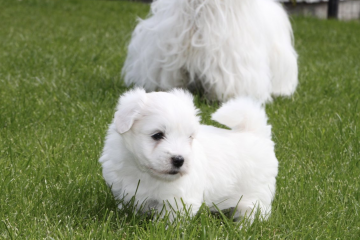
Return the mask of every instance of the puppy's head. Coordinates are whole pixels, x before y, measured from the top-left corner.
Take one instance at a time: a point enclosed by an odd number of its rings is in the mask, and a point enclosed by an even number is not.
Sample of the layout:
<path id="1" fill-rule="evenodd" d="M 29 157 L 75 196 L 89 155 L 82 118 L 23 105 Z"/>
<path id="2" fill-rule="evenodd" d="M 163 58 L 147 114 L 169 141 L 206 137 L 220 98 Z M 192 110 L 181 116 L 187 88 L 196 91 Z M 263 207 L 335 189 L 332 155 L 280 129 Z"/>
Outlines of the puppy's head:
<path id="1" fill-rule="evenodd" d="M 153 176 L 166 180 L 174 180 L 187 173 L 192 161 L 192 143 L 196 135 L 199 125 L 198 109 L 195 108 L 191 94 L 183 90 L 177 89 L 170 92 L 159 92 L 147 93 L 142 89 L 136 89 L 127 93 L 120 97 L 115 118 L 116 129 L 123 137 L 126 147 L 132 152 L 135 157 L 137 165 L 141 170 L 148 172 Z"/>

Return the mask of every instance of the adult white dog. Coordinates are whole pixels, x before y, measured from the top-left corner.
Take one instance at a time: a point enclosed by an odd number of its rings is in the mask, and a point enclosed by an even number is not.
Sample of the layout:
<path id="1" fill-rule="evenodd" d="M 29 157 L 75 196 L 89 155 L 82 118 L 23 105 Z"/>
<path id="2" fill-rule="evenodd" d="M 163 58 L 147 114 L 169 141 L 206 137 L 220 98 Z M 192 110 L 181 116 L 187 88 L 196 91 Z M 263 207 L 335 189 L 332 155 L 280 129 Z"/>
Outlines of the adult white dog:
<path id="1" fill-rule="evenodd" d="M 152 3 L 150 16 L 144 20 L 140 20 L 133 34 L 128 49 L 128 54 L 122 72 L 127 85 L 133 84 L 143 87 L 148 91 L 161 90 L 169 90 L 175 87 L 188 87 L 201 86 L 210 99 L 226 100 L 238 96 L 250 96 L 262 102 L 270 100 L 272 95 L 290 95 L 295 91 L 298 80 L 297 55 L 292 44 L 292 30 L 287 14 L 279 3 L 273 0 L 156 0 Z"/>
<path id="2" fill-rule="evenodd" d="M 168 93 L 162 92 L 145 93 L 144 89 L 137 89 L 126 93 L 120 97 L 113 123 L 110 125 L 102 155 L 100 159 L 103 169 L 103 176 L 117 199 L 122 199 L 126 202 L 130 201 L 134 195 L 139 208 L 143 204 L 145 210 L 151 208 L 161 211 L 165 205 L 166 210 L 174 209 L 182 212 L 184 205 L 189 208 L 193 216 L 197 211 L 203 202 L 213 210 L 233 208 L 236 210 L 235 218 L 246 215 L 253 220 L 255 212 L 259 210 L 262 217 L 266 219 L 271 209 L 271 203 L 275 193 L 275 186 L 278 169 L 278 162 L 274 153 L 274 144 L 271 139 L 271 128 L 267 123 L 267 118 L 264 110 L 259 103 L 254 102 L 248 98 L 239 98 L 226 103 L 212 115 L 212 119 L 232 129 L 227 130 L 199 124 L 198 109 L 194 106 L 191 94 L 182 90 L 176 89 Z"/>

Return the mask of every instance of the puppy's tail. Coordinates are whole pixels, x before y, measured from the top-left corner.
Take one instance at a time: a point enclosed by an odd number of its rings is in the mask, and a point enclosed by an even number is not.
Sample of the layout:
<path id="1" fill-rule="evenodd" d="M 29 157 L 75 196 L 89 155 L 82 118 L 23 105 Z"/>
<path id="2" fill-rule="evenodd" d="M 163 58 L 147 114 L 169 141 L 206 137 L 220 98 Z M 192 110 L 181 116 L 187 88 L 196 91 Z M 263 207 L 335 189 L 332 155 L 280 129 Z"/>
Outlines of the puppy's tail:
<path id="1" fill-rule="evenodd" d="M 271 126 L 267 124 L 267 116 L 264 109 L 260 103 L 255 101 L 250 98 L 246 97 L 241 97 L 229 101 L 223 104 L 216 112 L 212 114 L 212 119 L 236 131 L 248 132 L 252 132 L 263 136 L 269 138 L 271 137 Z"/>

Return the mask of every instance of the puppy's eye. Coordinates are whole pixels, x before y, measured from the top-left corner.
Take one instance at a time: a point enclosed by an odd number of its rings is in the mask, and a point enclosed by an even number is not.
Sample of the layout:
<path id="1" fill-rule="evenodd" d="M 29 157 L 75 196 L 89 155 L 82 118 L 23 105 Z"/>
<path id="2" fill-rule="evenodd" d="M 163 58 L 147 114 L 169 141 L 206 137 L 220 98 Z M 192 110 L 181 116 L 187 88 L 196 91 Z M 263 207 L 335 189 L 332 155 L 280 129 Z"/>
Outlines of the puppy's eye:
<path id="1" fill-rule="evenodd" d="M 154 140 L 158 141 L 162 139 L 164 139 L 165 135 L 164 137 L 164 133 L 160 132 L 156 133 L 155 134 L 151 136 Z"/>

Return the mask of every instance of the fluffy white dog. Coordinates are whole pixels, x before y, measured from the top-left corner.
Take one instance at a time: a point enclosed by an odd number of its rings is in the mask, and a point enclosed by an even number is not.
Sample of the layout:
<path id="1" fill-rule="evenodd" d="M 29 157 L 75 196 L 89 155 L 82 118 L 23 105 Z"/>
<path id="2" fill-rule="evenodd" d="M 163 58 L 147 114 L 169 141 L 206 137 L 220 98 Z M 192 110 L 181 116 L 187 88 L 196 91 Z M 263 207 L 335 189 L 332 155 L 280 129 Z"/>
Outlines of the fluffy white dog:
<path id="1" fill-rule="evenodd" d="M 103 152 L 100 159 L 103 169 L 103 175 L 107 183 L 111 188 L 116 198 L 128 201 L 135 195 L 135 203 L 143 204 L 146 211 L 150 208 L 160 211 L 165 206 L 166 210 L 174 209 L 181 212 L 184 206 L 189 207 L 193 216 L 197 211 L 203 202 L 213 210 L 222 209 L 236 208 L 235 218 L 246 215 L 253 220 L 255 212 L 259 210 L 262 217 L 266 218 L 271 209 L 271 204 L 275 191 L 276 178 L 278 170 L 278 162 L 274 152 L 274 144 L 271 139 L 271 128 L 267 123 L 267 118 L 264 110 L 259 103 L 254 102 L 248 98 L 239 98 L 226 103 L 212 115 L 212 119 L 232 129 L 227 130 L 199 124 L 198 109 L 194 106 L 192 95 L 185 91 L 177 89 L 167 92 L 157 92 L 147 93 L 142 89 L 136 89 L 126 93 L 120 97 L 113 123 L 109 127 Z"/>
<path id="2" fill-rule="evenodd" d="M 292 30 L 287 14 L 279 3 L 274 0 L 156 0 L 152 3 L 150 16 L 144 20 L 140 20 L 133 34 L 128 49 L 128 54 L 122 72 L 127 85 L 133 84 L 143 87 L 148 91 L 159 90 L 169 90 L 175 87 L 202 88 L 209 99 L 225 100 L 238 96 L 250 96 L 264 102 L 271 99 L 271 95 L 290 95 L 295 91 L 298 80 L 297 55 L 292 44 Z"/>

